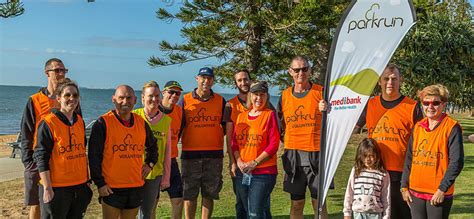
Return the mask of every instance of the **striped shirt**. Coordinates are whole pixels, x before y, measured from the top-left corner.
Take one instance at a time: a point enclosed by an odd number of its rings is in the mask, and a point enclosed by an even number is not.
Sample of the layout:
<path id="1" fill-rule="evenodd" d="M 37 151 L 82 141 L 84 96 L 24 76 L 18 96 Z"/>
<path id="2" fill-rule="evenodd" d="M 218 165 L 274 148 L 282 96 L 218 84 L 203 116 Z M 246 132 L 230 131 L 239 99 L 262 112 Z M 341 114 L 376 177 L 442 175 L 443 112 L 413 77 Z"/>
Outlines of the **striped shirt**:
<path id="1" fill-rule="evenodd" d="M 382 213 L 384 218 L 388 218 L 390 214 L 390 181 L 389 174 L 376 170 L 362 170 L 357 178 L 355 175 L 355 169 L 353 168 L 350 175 L 345 195 L 344 206 L 344 216 L 351 216 L 352 212 L 371 213 Z"/>

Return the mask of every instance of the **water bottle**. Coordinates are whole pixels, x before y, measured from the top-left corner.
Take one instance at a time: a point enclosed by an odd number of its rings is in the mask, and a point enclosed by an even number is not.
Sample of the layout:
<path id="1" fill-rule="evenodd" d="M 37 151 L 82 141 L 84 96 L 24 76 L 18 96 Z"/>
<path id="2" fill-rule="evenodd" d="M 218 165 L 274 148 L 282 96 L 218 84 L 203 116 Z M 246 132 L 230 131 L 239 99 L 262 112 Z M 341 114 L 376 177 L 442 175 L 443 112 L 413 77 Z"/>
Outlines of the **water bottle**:
<path id="1" fill-rule="evenodd" d="M 242 184 L 242 185 L 246 185 L 249 186 L 251 184 L 252 174 L 250 173 L 243 173 Z"/>

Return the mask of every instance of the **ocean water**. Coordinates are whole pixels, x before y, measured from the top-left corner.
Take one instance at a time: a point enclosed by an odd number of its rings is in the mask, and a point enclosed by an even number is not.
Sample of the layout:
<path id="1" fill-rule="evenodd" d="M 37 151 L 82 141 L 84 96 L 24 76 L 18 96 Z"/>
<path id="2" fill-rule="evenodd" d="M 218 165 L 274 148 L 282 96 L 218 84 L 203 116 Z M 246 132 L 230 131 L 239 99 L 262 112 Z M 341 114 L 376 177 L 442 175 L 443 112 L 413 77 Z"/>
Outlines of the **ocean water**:
<path id="1" fill-rule="evenodd" d="M 19 133 L 21 118 L 29 96 L 37 92 L 41 87 L 27 86 L 10 86 L 0 85 L 0 134 L 10 134 Z M 80 88 L 81 98 L 81 104 L 83 116 L 86 125 L 100 116 L 109 110 L 114 108 L 111 100 L 111 98 L 114 93 L 114 89 L 96 89 Z M 271 96 L 270 101 L 275 107 L 279 98 L 275 96 Z M 236 94 L 220 94 L 227 100 L 231 99 Z M 135 108 L 141 107 L 140 99 L 135 106 Z M 137 96 L 139 96 L 141 92 L 137 91 Z"/>

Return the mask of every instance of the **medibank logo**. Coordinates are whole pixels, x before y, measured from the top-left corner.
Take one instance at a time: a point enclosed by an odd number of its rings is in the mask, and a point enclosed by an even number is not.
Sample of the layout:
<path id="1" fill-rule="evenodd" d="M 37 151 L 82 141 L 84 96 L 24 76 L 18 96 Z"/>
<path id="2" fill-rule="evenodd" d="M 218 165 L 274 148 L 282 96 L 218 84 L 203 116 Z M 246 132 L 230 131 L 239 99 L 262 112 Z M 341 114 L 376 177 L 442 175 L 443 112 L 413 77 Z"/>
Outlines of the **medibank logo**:
<path id="1" fill-rule="evenodd" d="M 365 15 L 365 19 L 357 20 L 352 20 L 350 21 L 348 26 L 347 33 L 354 30 L 366 29 L 383 28 L 391 28 L 399 26 L 399 27 L 403 26 L 404 21 L 402 17 L 394 17 L 390 18 L 386 17 L 383 17 L 383 15 L 380 15 L 380 6 L 377 2 L 371 5 L 371 7 L 366 11 Z"/>
<path id="2" fill-rule="evenodd" d="M 330 105 L 331 105 L 331 109 L 335 110 L 354 109 L 356 108 L 356 105 L 361 104 L 361 100 L 360 96 L 358 96 L 354 98 L 346 97 L 344 97 L 340 99 L 336 100 L 331 100 Z"/>

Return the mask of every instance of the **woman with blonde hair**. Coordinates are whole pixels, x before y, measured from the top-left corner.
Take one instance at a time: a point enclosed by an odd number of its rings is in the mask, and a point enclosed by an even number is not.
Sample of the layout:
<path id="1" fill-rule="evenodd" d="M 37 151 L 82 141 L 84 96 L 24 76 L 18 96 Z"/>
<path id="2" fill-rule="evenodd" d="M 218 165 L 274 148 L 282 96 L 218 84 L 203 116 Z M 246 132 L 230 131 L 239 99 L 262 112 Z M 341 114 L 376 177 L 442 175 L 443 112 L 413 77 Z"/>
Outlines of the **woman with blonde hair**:
<path id="1" fill-rule="evenodd" d="M 277 167 L 277 158 L 276 153 L 278 149 L 280 138 L 275 112 L 268 108 L 268 102 L 269 96 L 267 83 L 262 81 L 251 83 L 247 101 L 249 110 L 238 115 L 234 128 L 232 143 L 232 149 L 238 168 L 235 179 L 236 179 L 235 186 L 237 202 L 243 203 L 245 211 L 246 218 L 271 218 L 270 207 L 270 195 L 276 183 Z"/>
<path id="2" fill-rule="evenodd" d="M 419 98 L 422 104 L 423 110 L 426 117 L 417 123 L 414 127 L 408 145 L 401 184 L 401 190 L 403 198 L 411 208 L 411 214 L 413 218 L 448 218 L 453 201 L 455 179 L 460 173 L 464 164 L 464 159 L 462 129 L 458 122 L 444 112 L 448 101 L 449 93 L 446 87 L 439 84 L 426 87 L 418 93 Z"/>
<path id="3" fill-rule="evenodd" d="M 171 122 L 171 118 L 160 111 L 159 108 L 161 101 L 161 92 L 158 84 L 154 81 L 149 81 L 144 84 L 141 96 L 143 108 L 136 109 L 132 111 L 142 117 L 148 124 L 153 132 L 154 136 L 157 140 L 158 156 L 158 160 L 151 171 L 146 177 L 144 187 L 143 185 L 144 198 L 139 210 L 139 218 L 155 218 L 155 210 L 159 200 L 160 190 L 167 189 L 170 185 L 171 148 L 171 133 L 170 128 Z"/>

